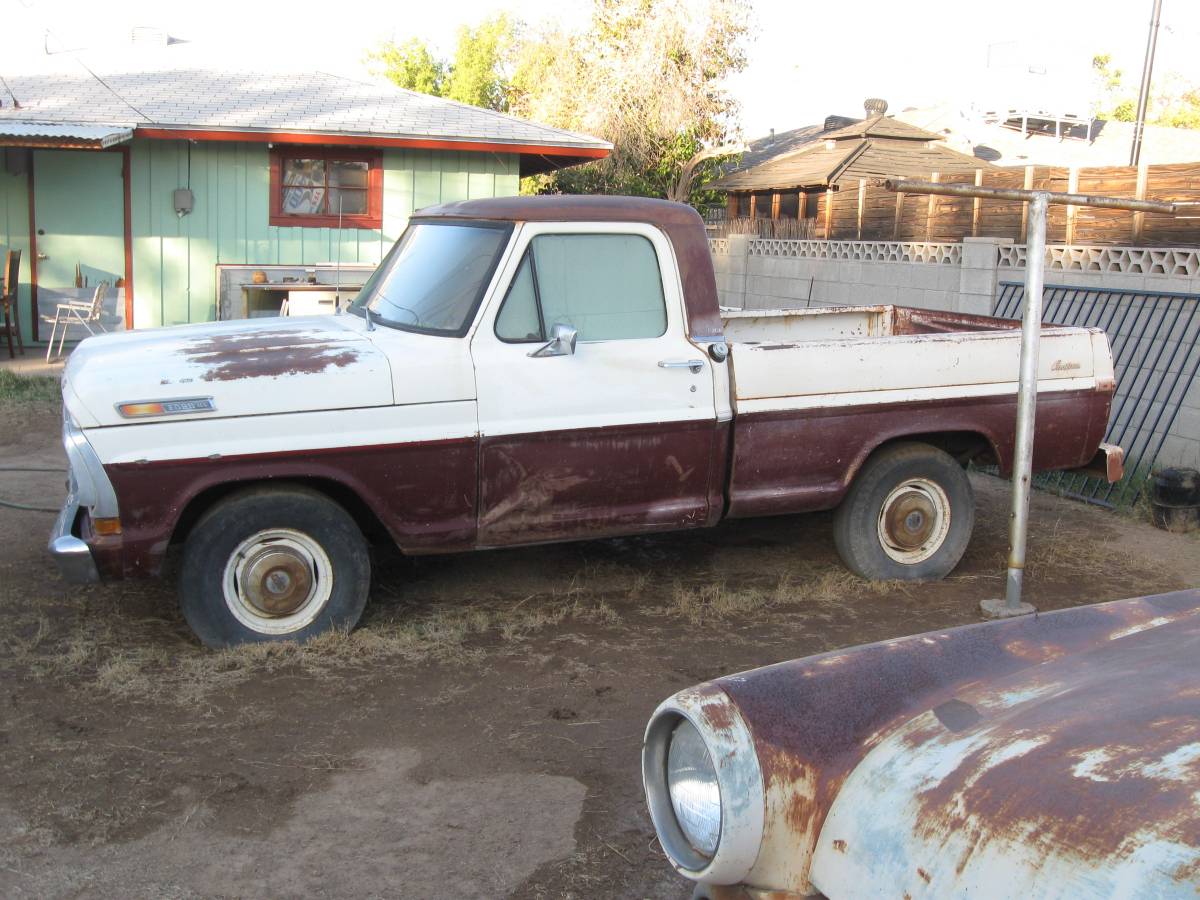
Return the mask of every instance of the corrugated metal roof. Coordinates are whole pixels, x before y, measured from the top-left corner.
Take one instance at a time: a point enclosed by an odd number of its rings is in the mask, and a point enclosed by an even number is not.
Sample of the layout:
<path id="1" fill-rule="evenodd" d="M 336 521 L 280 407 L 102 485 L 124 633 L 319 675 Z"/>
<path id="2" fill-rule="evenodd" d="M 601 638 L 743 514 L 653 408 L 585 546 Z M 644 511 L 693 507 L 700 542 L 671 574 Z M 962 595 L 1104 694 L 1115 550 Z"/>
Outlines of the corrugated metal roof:
<path id="1" fill-rule="evenodd" d="M 9 146 L 84 147 L 103 149 L 131 140 L 133 133 L 132 126 L 125 124 L 50 123 L 46 122 L 0 118 L 0 141 Z"/>
<path id="2" fill-rule="evenodd" d="M 599 151 L 611 150 L 611 143 L 593 137 L 533 123 L 508 115 L 410 91 L 383 82 L 361 81 L 319 71 L 261 71 L 216 69 L 178 47 L 160 51 L 86 56 L 86 64 L 70 55 L 5 69 L 5 79 L 21 108 L 0 107 L 0 129 L 15 119 L 61 124 L 128 122 L 135 127 L 216 130 L 278 131 L 320 134 L 471 141 Z"/>

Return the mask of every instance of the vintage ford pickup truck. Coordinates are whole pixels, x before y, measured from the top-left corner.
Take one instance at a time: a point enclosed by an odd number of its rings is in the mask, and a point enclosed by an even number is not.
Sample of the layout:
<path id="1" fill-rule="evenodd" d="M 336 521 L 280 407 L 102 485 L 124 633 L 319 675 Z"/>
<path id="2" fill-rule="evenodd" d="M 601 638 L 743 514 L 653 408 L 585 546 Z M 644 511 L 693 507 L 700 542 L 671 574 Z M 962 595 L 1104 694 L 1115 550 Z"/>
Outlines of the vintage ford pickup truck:
<path id="1" fill-rule="evenodd" d="M 72 353 L 62 381 L 71 489 L 49 544 L 64 576 L 83 580 L 159 574 L 171 545 L 181 546 L 180 593 L 185 618 L 207 645 L 308 637 L 328 628 L 352 628 L 363 610 L 370 584 L 369 540 L 390 540 L 407 554 L 439 553 L 712 526 L 722 519 L 833 509 L 837 547 L 851 570 L 870 578 L 940 579 L 960 561 L 973 527 L 973 496 L 963 465 L 976 457 L 1010 470 L 1020 335 L 1012 321 L 893 307 L 721 312 L 703 223 L 691 208 L 663 201 L 607 197 L 538 197 L 457 202 L 420 211 L 344 315 L 202 324 L 89 338 Z M 1096 329 L 1047 327 L 1043 331 L 1035 467 L 1047 469 L 1106 464 L 1110 478 L 1119 474 L 1120 450 L 1101 446 L 1115 385 L 1106 335 Z"/>
<path id="2" fill-rule="evenodd" d="M 843 650 L 722 677 L 674 695 L 657 708 L 647 728 L 642 759 L 647 800 L 662 848 L 679 873 L 697 882 L 696 900 L 781 900 L 791 897 L 1029 898 L 1196 897 L 1200 880 L 1200 591 L 1188 590 L 940 631 Z"/>

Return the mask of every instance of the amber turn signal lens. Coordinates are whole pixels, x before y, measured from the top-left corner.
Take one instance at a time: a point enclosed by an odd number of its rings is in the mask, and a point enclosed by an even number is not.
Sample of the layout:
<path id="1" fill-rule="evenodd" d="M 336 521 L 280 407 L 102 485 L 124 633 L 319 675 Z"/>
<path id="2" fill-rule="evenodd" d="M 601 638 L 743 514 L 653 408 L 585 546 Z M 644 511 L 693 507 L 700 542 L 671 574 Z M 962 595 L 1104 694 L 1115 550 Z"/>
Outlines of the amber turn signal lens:
<path id="1" fill-rule="evenodd" d="M 164 408 L 162 402 L 146 402 L 142 403 L 129 403 L 121 404 L 117 407 L 120 414 L 126 417 L 134 417 L 152 415 L 160 415 L 164 413 Z"/>
<path id="2" fill-rule="evenodd" d="M 121 523 L 119 518 L 97 518 L 92 520 L 93 530 L 97 535 L 104 536 L 119 535 L 122 531 Z"/>

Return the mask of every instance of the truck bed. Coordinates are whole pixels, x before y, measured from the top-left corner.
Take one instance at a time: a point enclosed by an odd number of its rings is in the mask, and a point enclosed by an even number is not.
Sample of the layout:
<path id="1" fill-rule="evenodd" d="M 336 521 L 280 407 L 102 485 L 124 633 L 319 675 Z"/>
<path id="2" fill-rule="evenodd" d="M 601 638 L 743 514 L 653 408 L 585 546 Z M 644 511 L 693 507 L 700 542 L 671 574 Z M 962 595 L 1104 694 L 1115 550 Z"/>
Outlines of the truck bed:
<path id="1" fill-rule="evenodd" d="M 738 413 L 990 395 L 1016 394 L 1020 350 L 1020 323 L 1016 320 L 893 306 L 872 306 L 793 310 L 746 310 L 721 313 L 727 340 L 733 345 L 734 399 Z M 1099 329 L 1044 326 L 1039 364 L 1039 391 L 1095 389 L 1098 381 L 1113 380 L 1105 335 Z"/>
<path id="2" fill-rule="evenodd" d="M 875 307 L 722 312 L 730 353 L 734 434 L 728 516 L 739 517 L 832 508 L 840 502 L 856 472 L 874 448 L 892 439 L 921 437 L 961 456 L 981 447 L 1005 475 L 1010 470 L 1014 437 L 1021 337 L 1017 321 L 898 307 Z M 1104 332 L 1098 329 L 1043 326 L 1039 364 L 1038 424 L 1034 452 L 1035 471 L 1087 465 L 1105 431 L 1114 384 L 1112 364 Z"/>

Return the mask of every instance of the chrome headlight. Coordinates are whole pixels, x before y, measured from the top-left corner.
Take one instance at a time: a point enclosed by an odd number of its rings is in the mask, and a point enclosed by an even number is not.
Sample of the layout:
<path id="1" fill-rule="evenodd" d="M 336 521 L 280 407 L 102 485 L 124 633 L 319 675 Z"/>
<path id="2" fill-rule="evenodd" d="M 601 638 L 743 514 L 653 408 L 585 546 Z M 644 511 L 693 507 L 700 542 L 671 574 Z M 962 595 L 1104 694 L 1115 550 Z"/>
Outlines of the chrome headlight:
<path id="1" fill-rule="evenodd" d="M 667 787 L 676 820 L 684 836 L 695 851 L 710 859 L 716 851 L 720 835 L 721 815 L 721 796 L 716 772 L 703 739 L 687 719 L 680 719 L 669 738 L 666 780 Z"/>
<path id="2" fill-rule="evenodd" d="M 642 754 L 643 777 L 647 803 L 661 846 L 675 868 L 686 877 L 712 884 L 734 884 L 744 879 L 754 865 L 762 839 L 765 810 L 765 794 L 757 754 L 750 732 L 738 709 L 724 691 L 713 685 L 703 685 L 678 693 L 659 706 L 648 724 Z"/>

